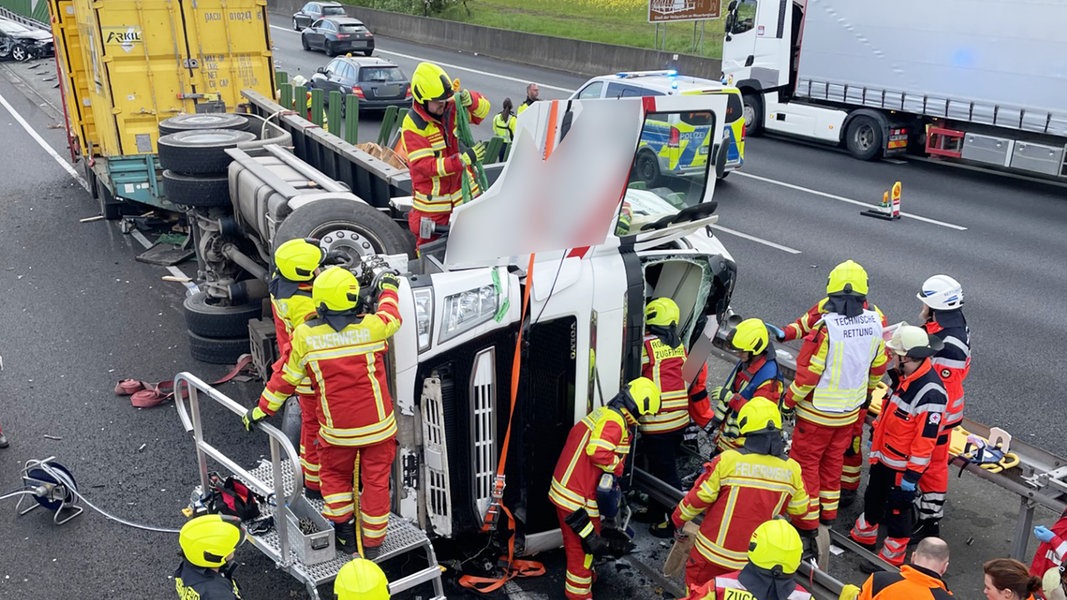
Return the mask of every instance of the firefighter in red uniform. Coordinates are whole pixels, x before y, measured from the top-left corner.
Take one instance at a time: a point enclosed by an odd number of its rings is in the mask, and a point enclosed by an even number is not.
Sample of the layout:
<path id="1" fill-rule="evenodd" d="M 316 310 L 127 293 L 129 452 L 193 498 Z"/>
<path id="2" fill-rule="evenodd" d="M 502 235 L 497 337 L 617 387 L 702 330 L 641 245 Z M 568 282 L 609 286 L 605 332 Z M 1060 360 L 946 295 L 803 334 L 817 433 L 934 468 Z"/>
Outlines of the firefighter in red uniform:
<path id="1" fill-rule="evenodd" d="M 1040 542 L 1035 552 L 1030 568 L 1030 574 L 1042 578 L 1045 596 L 1046 600 L 1067 600 L 1067 593 L 1062 576 L 1064 560 L 1067 555 L 1067 510 L 1051 528 L 1039 525 L 1034 527 L 1033 534 Z"/>
<path id="2" fill-rule="evenodd" d="M 280 373 L 288 361 L 291 349 L 291 334 L 296 325 L 315 315 L 315 307 L 312 298 L 312 281 L 324 258 L 324 254 L 316 240 L 295 239 L 282 243 L 275 251 L 274 258 L 276 272 L 269 284 L 270 297 L 274 319 L 279 357 L 272 367 L 272 374 Z M 301 414 L 300 445 L 299 452 L 306 496 L 310 498 L 321 499 L 317 437 L 318 431 L 317 401 L 312 392 L 309 379 L 305 376 L 296 388 Z"/>
<path id="3" fill-rule="evenodd" d="M 760 524 L 753 533 L 748 544 L 748 563 L 740 570 L 715 577 L 699 588 L 692 590 L 686 600 L 810 600 L 812 595 L 796 584 L 793 577 L 801 561 L 803 545 L 799 535 L 793 526 L 783 519 L 773 519 Z"/>
<path id="4" fill-rule="evenodd" d="M 615 510 L 622 496 L 616 480 L 622 474 L 631 443 L 631 430 L 640 416 L 657 413 L 660 408 L 660 392 L 652 381 L 639 376 L 605 406 L 598 407 L 576 424 L 571 430 L 555 468 L 548 497 L 556 507 L 562 533 L 567 567 L 564 595 L 570 600 L 592 599 L 591 589 L 593 578 L 592 564 L 594 556 L 609 553 L 619 555 L 624 550 L 600 536 L 600 513 Z"/>
<path id="5" fill-rule="evenodd" d="M 740 353 L 740 359 L 722 387 L 716 388 L 710 393 L 714 404 L 714 418 L 707 428 L 711 434 L 718 433 L 717 446 L 720 451 L 742 447 L 737 421 L 739 410 L 750 400 L 757 397 L 766 399 L 777 405 L 780 399 L 783 384 L 773 345 L 769 341 L 768 329 L 763 321 L 753 318 L 740 322 L 727 339 L 727 343 Z"/>
<path id="6" fill-rule="evenodd" d="M 480 94 L 465 89 L 460 91 L 457 99 L 453 100 L 454 92 L 452 83 L 443 69 L 433 63 L 421 62 L 416 68 L 411 81 L 412 107 L 402 122 L 401 136 L 412 180 L 413 207 L 408 216 L 409 227 L 416 238 L 416 248 L 446 232 L 453 208 L 463 202 L 462 186 L 463 176 L 468 178 L 472 198 L 481 193 L 469 166 L 484 158 L 485 146 L 481 143 L 461 153 L 456 133 L 457 110 L 467 110 L 471 124 L 478 124 L 490 114 L 490 102 Z"/>
<path id="7" fill-rule="evenodd" d="M 681 530 L 684 524 L 702 513 L 706 513 L 686 565 L 686 582 L 689 587 L 699 586 L 713 578 L 743 568 L 747 560 L 746 551 L 751 535 L 758 525 L 784 512 L 794 515 L 804 514 L 808 506 L 808 498 L 803 485 L 800 466 L 796 461 L 783 457 L 784 447 L 779 410 L 773 403 L 762 398 L 753 398 L 742 407 L 738 419 L 740 435 L 745 438 L 742 450 L 726 450 L 704 466 L 704 471 L 674 511 L 671 518 L 676 530 Z"/>
<path id="8" fill-rule="evenodd" d="M 882 334 L 883 317 L 865 303 L 868 284 L 867 274 L 861 266 L 850 260 L 836 266 L 829 274 L 826 299 L 820 303 L 821 317 L 805 336 L 797 361 L 796 376 L 782 399 L 783 416 L 796 416 L 790 456 L 801 465 L 809 501 L 807 513 L 793 521 L 805 542 L 805 559 L 819 556 L 820 545 L 817 541 L 820 524 L 829 527 L 837 517 L 845 451 L 853 441 L 861 412 L 884 373 L 887 359 Z"/>
<path id="9" fill-rule="evenodd" d="M 920 317 L 927 333 L 940 339 L 944 346 L 930 360 L 943 382 L 949 399 L 942 425 L 942 432 L 938 439 L 930 464 L 919 483 L 921 493 L 918 503 L 919 519 L 912 534 L 912 543 L 916 543 L 923 538 L 940 535 L 939 523 L 943 515 L 948 483 L 949 448 L 952 429 L 962 423 L 964 407 L 963 383 L 969 371 L 971 358 L 969 328 L 962 312 L 963 292 L 959 282 L 946 275 L 936 275 L 926 279 L 917 295 L 923 306 Z"/>
<path id="10" fill-rule="evenodd" d="M 860 483 L 863 460 L 861 448 L 863 431 L 866 423 L 867 412 L 865 407 L 860 410 L 852 431 L 852 439 L 847 449 L 843 460 L 839 503 L 840 507 L 848 506 L 853 502 L 858 493 Z M 819 323 L 826 311 L 826 304 L 829 298 L 824 298 L 795 321 L 779 331 L 776 337 L 779 341 L 786 341 L 801 339 Z M 889 325 L 886 317 L 878 307 L 865 299 L 864 308 L 872 310 L 880 316 L 883 329 Z M 850 260 L 837 266 L 837 268 L 843 268 L 850 263 L 855 264 Z M 866 272 L 861 276 L 866 281 Z"/>
<path id="11" fill-rule="evenodd" d="M 377 313 L 359 314 L 359 283 L 352 273 L 341 267 L 329 267 L 316 278 L 313 287 L 313 298 L 318 316 L 294 328 L 290 358 L 282 372 L 271 377 L 258 402 L 245 416 L 246 428 L 275 412 L 306 374 L 318 402 L 321 488 L 325 503 L 324 516 L 334 523 L 337 544 L 342 551 L 353 554 L 357 549 L 353 504 L 358 493 L 364 554 L 365 558 L 375 558 L 384 539 L 388 522 L 390 497 L 389 486 L 391 468 L 396 452 L 396 424 L 384 364 L 386 342 L 401 326 L 397 292 L 399 281 L 395 275 L 386 272 L 378 277 Z M 359 481 L 353 481 L 356 468 L 359 472 Z"/>
<path id="12" fill-rule="evenodd" d="M 678 330 L 680 314 L 677 304 L 671 298 L 661 297 L 649 301 L 645 310 L 646 333 L 642 350 L 642 376 L 652 380 L 660 391 L 661 407 L 657 413 L 639 417 L 639 427 L 643 442 L 639 452 L 647 462 L 649 473 L 677 489 L 683 488 L 677 468 L 677 458 L 684 433 L 692 416 L 699 426 L 706 426 L 712 416 L 706 388 L 706 365 L 690 387 L 682 378 L 682 369 L 688 355 Z M 670 538 L 674 529 L 667 518 L 668 507 L 654 503 L 649 512 L 652 523 L 649 530 L 655 537 Z"/>
<path id="13" fill-rule="evenodd" d="M 892 385 L 891 395 L 884 403 L 874 425 L 869 460 L 871 466 L 864 498 L 864 511 L 856 521 L 850 533 L 851 539 L 872 548 L 877 544 L 880 523 L 885 525 L 888 531 L 878 557 L 894 565 L 902 565 L 913 525 L 912 503 L 920 478 L 929 466 L 942 425 L 947 399 L 945 389 L 930 360 L 942 347 L 940 339 L 915 326 L 902 325 L 896 329 L 887 347 L 900 358 L 898 367 L 890 370 Z"/>

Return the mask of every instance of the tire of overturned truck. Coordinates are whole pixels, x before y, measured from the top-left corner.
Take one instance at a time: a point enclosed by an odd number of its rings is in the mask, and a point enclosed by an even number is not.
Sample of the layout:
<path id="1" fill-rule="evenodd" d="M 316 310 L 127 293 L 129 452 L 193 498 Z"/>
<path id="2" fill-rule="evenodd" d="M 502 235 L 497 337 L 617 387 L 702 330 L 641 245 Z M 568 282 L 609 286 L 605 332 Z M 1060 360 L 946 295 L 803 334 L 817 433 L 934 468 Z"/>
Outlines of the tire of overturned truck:
<path id="1" fill-rule="evenodd" d="M 184 131 L 196 130 L 217 129 L 242 131 L 247 130 L 249 122 L 247 118 L 241 115 L 230 113 L 203 113 L 180 115 L 166 119 L 159 123 L 160 136 L 167 135 Z"/>
<path id="2" fill-rule="evenodd" d="M 250 353 L 250 343 L 248 338 L 215 338 L 202 336 L 187 330 L 191 358 L 210 364 L 231 365 L 236 363 L 241 355 Z"/>
<path id="3" fill-rule="evenodd" d="M 274 240 L 275 247 L 291 239 L 310 238 L 319 239 L 327 252 L 338 251 L 352 255 L 364 256 L 374 254 L 405 254 L 414 258 L 414 237 L 383 213 L 365 203 L 333 198 L 329 198 L 308 203 L 292 212 L 278 227 Z"/>
<path id="4" fill-rule="evenodd" d="M 224 305 L 213 302 L 205 292 L 198 292 L 184 299 L 183 308 L 187 328 L 191 333 L 210 338 L 247 338 L 249 334 L 249 320 L 261 317 L 263 310 L 262 303 L 258 300 L 251 303 L 232 305 Z"/>
<path id="5" fill-rule="evenodd" d="M 185 206 L 206 208 L 230 206 L 229 183 L 227 175 L 185 175 L 169 170 L 164 170 L 162 174 L 164 196 L 172 203 Z"/>
<path id="6" fill-rule="evenodd" d="M 162 167 L 177 173 L 189 175 L 214 174 L 225 174 L 232 159 L 225 151 L 234 148 L 241 143 L 255 140 L 255 135 L 251 132 L 227 130 L 209 129 L 185 131 L 162 136 L 157 141 L 159 161 Z"/>

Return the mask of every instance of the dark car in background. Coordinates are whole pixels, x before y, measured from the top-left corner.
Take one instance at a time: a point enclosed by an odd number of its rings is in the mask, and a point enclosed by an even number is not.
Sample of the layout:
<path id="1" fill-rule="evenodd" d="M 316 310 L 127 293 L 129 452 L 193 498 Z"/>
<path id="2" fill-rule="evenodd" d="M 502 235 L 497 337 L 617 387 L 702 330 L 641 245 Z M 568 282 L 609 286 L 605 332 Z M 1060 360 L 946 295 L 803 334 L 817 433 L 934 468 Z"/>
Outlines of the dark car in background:
<path id="1" fill-rule="evenodd" d="M 320 50 L 331 57 L 352 52 L 361 52 L 369 57 L 373 52 L 375 45 L 374 36 L 360 20 L 348 17 L 327 17 L 315 22 L 301 32 L 301 40 L 304 50 Z"/>
<path id="2" fill-rule="evenodd" d="M 0 18 L 0 58 L 14 60 L 20 62 L 36 58 L 54 56 L 54 42 L 52 34 L 47 31 L 31 27 L 8 19 Z"/>
<path id="3" fill-rule="evenodd" d="M 377 57 L 370 58 L 356 57 L 337 57 L 324 67 L 320 67 L 310 81 L 309 85 L 314 88 L 323 89 L 327 94 L 335 89 L 343 94 L 355 94 L 360 100 L 360 110 L 381 110 L 390 106 L 409 107 L 411 102 L 410 80 L 397 65 Z M 345 108 L 342 102 L 342 115 Z"/>
<path id="4" fill-rule="evenodd" d="M 294 30 L 300 31 L 309 26 L 320 19 L 327 17 L 342 17 L 346 16 L 344 6 L 336 2 L 308 2 L 298 11 L 294 13 L 292 22 Z"/>

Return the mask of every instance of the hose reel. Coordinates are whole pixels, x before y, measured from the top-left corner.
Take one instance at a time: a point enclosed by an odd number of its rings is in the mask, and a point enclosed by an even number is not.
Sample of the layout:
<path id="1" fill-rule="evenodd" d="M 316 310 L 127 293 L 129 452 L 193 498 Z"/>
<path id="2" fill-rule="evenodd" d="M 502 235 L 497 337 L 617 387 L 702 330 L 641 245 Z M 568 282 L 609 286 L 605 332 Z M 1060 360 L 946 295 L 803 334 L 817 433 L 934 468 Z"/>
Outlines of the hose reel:
<path id="1" fill-rule="evenodd" d="M 30 460 L 26 462 L 22 471 L 23 489 L 24 493 L 16 506 L 19 515 L 24 515 L 39 507 L 43 507 L 53 513 L 53 522 L 57 525 L 63 525 L 82 513 L 84 509 L 78 505 L 77 485 L 71 472 L 61 464 L 55 461 L 55 457 L 50 457 L 43 460 Z"/>

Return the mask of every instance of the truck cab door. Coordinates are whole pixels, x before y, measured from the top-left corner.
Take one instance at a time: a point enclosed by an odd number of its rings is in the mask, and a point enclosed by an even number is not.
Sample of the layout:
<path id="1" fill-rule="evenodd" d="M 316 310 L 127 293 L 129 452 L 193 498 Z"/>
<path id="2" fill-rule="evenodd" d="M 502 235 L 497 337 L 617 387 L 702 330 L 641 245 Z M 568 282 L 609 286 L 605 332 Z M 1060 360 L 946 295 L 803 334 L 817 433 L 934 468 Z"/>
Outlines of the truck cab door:
<path id="1" fill-rule="evenodd" d="M 762 89 L 773 89 L 788 83 L 790 70 L 792 8 L 792 2 L 780 2 L 776 0 L 736 0 L 735 9 L 727 14 L 722 64 L 724 73 L 731 85 L 747 80 L 757 80 Z"/>

